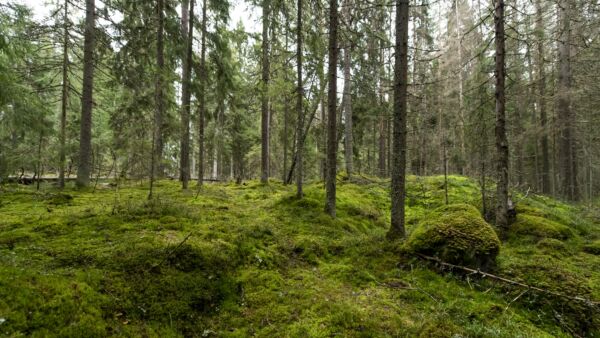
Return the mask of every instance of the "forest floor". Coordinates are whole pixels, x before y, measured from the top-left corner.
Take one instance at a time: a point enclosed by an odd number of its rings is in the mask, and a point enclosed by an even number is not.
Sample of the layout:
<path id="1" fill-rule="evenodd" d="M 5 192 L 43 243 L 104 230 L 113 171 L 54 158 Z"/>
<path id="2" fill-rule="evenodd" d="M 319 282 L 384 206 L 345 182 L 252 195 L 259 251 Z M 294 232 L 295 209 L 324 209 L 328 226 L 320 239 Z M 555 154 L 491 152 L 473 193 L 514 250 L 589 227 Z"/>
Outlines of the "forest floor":
<path id="1" fill-rule="evenodd" d="M 50 336 L 75 337 L 133 336 L 264 337 L 509 337 L 600 336 L 600 314 L 595 306 L 443 269 L 409 254 L 401 244 L 391 244 L 384 239 L 389 222 L 389 182 L 360 178 L 360 182 L 338 182 L 338 219 L 332 219 L 323 212 L 324 193 L 322 183 L 307 186 L 304 200 L 294 199 L 294 188 L 275 183 L 266 186 L 253 182 L 238 186 L 233 184 L 208 184 L 200 191 L 181 192 L 178 182 L 162 181 L 157 184 L 156 198 L 148 202 L 146 185 L 131 184 L 117 188 L 106 185 L 85 191 L 67 189 L 62 193 L 46 185 L 37 193 L 33 187 L 5 186 L 0 189 L 0 335 L 44 337 Z M 493 273 L 548 290 L 600 301 L 600 210 L 565 204 L 549 198 L 530 194 L 525 198 L 517 197 L 518 220 L 502 246 Z M 408 232 L 445 200 L 442 177 L 410 177 L 407 204 Z M 481 205 L 478 184 L 466 177 L 450 177 L 449 202 Z"/>

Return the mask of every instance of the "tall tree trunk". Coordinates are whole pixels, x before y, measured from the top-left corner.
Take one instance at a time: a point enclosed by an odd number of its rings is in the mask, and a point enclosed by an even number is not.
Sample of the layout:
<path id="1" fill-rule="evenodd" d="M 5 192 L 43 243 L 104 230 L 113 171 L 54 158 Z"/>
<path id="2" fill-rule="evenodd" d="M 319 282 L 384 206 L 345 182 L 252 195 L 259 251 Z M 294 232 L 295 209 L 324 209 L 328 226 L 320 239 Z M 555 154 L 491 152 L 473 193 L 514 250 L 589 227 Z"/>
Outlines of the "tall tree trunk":
<path id="1" fill-rule="evenodd" d="M 65 172 L 66 150 L 66 128 L 67 110 L 69 89 L 68 68 L 69 63 L 68 52 L 69 45 L 68 20 L 68 0 L 64 0 L 64 5 L 63 47 L 62 81 L 62 90 L 61 109 L 59 142 L 60 140 L 59 167 L 59 188 L 62 189 L 65 187 Z"/>
<path id="2" fill-rule="evenodd" d="M 464 168 L 465 162 L 466 151 L 465 150 L 465 127 L 464 106 L 463 83 L 463 71 L 462 48 L 462 38 L 461 23 L 458 6 L 459 6 L 458 0 L 455 0 L 455 9 L 456 31 L 458 47 L 457 46 L 458 58 L 458 79 L 459 101 L 459 134 L 460 150 L 459 171 L 461 175 L 465 174 Z"/>
<path id="3" fill-rule="evenodd" d="M 348 177 L 351 177 L 353 170 L 353 132 L 352 109 L 351 82 L 351 56 L 352 48 L 350 39 L 348 38 L 345 44 L 343 63 L 344 84 L 343 93 L 343 101 L 344 107 L 343 107 L 345 123 L 344 134 L 344 147 L 345 167 Z M 344 3 L 343 14 L 346 24 L 350 25 L 352 18 L 350 12 L 350 8 L 352 5 L 351 1 L 347 0 Z"/>
<path id="4" fill-rule="evenodd" d="M 541 0 L 536 0 L 536 30 L 538 35 L 537 46 L 538 99 L 537 106 L 539 110 L 539 114 L 541 130 L 541 155 L 542 159 L 541 178 L 541 189 L 543 193 L 548 194 L 551 192 L 550 174 L 550 161 L 547 120 L 546 99 L 546 80 L 544 56 L 545 56 L 544 45 L 545 28 L 544 25 Z"/>
<path id="5" fill-rule="evenodd" d="M 284 122 L 283 141 L 283 163 L 282 180 L 284 185 L 288 184 L 287 183 L 286 177 L 288 169 L 288 150 L 289 144 L 288 140 L 289 126 L 289 103 L 287 90 L 284 97 Z M 289 62 L 287 62 L 288 43 L 288 39 L 290 30 L 289 19 L 286 14 L 286 20 L 285 43 L 285 50 L 286 68 L 289 67 Z M 285 83 L 288 84 L 288 73 L 289 72 L 285 71 Z"/>
<path id="6" fill-rule="evenodd" d="M 187 190 L 190 177 L 190 122 L 190 103 L 191 97 L 190 84 L 192 65 L 193 14 L 194 0 L 184 0 L 182 4 L 182 12 L 181 29 L 185 48 L 182 57 L 182 93 L 181 116 L 181 126 L 180 171 L 180 178 L 182 182 L 182 188 Z"/>
<path id="7" fill-rule="evenodd" d="M 201 28 L 202 32 L 201 43 L 201 51 L 199 75 L 200 79 L 199 90 L 198 124 L 198 147 L 199 145 L 198 154 L 198 187 L 201 187 L 203 183 L 205 157 L 204 140 L 204 119 L 206 111 L 205 95 L 206 79 L 206 37 L 207 31 L 206 27 L 207 17 L 207 5 L 206 0 L 203 0 L 202 5 L 202 19 Z"/>
<path id="8" fill-rule="evenodd" d="M 91 156 L 92 120 L 93 98 L 94 60 L 95 36 L 95 0 L 86 0 L 86 13 L 84 37 L 83 77 L 82 104 L 80 131 L 79 163 L 76 183 L 78 187 L 85 187 L 89 186 L 91 169 Z"/>
<path id="9" fill-rule="evenodd" d="M 406 139 L 407 117 L 408 57 L 408 38 L 409 4 L 408 0 L 396 0 L 395 43 L 394 89 L 393 120 L 392 162 L 391 203 L 391 226 L 387 236 L 390 239 L 405 238 L 405 225 L 406 167 Z"/>
<path id="10" fill-rule="evenodd" d="M 262 61 L 262 77 L 261 100 L 261 183 L 268 183 L 269 175 L 269 121 L 269 99 L 268 97 L 270 65 L 269 58 L 269 17 L 270 7 L 269 0 L 262 0 Z"/>
<path id="11" fill-rule="evenodd" d="M 571 91 L 571 54 L 570 50 L 571 46 L 571 19 L 570 15 L 572 3 L 568 0 L 561 0 L 558 7 L 559 15 L 558 61 L 558 67 L 557 100 L 558 122 L 561 127 L 559 133 L 559 157 L 561 180 L 561 189 L 562 196 L 570 200 L 576 200 L 578 195 L 575 161 L 574 146 L 573 119 L 570 99 Z"/>
<path id="12" fill-rule="evenodd" d="M 296 177 L 297 189 L 297 198 L 303 198 L 303 161 L 304 143 L 303 132 L 304 119 L 303 100 L 304 96 L 303 90 L 302 67 L 302 20 L 303 10 L 302 12 L 303 0 L 297 0 L 297 51 L 296 55 L 297 59 L 297 102 L 296 106 L 297 116 L 297 125 L 296 134 L 297 140 L 296 153 L 297 173 Z"/>
<path id="13" fill-rule="evenodd" d="M 320 135 L 322 143 L 321 147 L 322 149 L 321 157 L 320 162 L 320 177 L 324 182 L 326 178 L 326 164 L 327 142 L 327 123 L 326 100 L 324 94 L 321 99 L 320 111 L 321 117 L 321 126 Z M 320 70 L 323 79 L 324 77 L 324 69 L 322 67 Z"/>
<path id="14" fill-rule="evenodd" d="M 496 111 L 496 124 L 495 128 L 497 160 L 497 175 L 496 210 L 496 226 L 504 230 L 508 228 L 508 187 L 509 155 L 508 143 L 506 134 L 505 93 L 505 41 L 504 18 L 504 0 L 495 0 L 494 20 L 495 26 L 495 71 L 496 85 L 495 89 Z"/>
<path id="15" fill-rule="evenodd" d="M 158 23 L 156 50 L 157 71 L 155 75 L 155 108 L 153 126 L 151 163 L 150 186 L 148 198 L 152 198 L 153 192 L 154 180 L 157 173 L 160 177 L 161 166 L 160 163 L 162 159 L 162 150 L 158 149 L 162 147 L 162 127 L 162 117 L 164 113 L 163 84 L 164 60 L 164 0 L 157 0 L 157 9 L 156 7 Z"/>
<path id="16" fill-rule="evenodd" d="M 328 117 L 327 140 L 326 169 L 326 178 L 325 182 L 326 192 L 326 200 L 325 211 L 332 217 L 336 217 L 336 184 L 337 162 L 337 146 L 336 125 L 337 121 L 336 117 L 337 109 L 337 72 L 338 50 L 337 37 L 338 25 L 338 5 L 337 0 L 329 0 L 329 44 L 328 49 L 329 53 L 328 78 L 329 76 L 328 99 Z"/>
<path id="17" fill-rule="evenodd" d="M 386 132 L 387 112 L 384 108 L 384 99 L 383 80 L 381 68 L 384 64 L 383 51 L 384 46 L 382 41 L 380 41 L 379 46 L 380 50 L 377 54 L 379 59 L 379 65 L 377 71 L 378 100 L 379 110 L 378 122 L 379 128 L 378 153 L 378 175 L 381 177 L 385 177 L 387 168 L 386 161 L 387 150 L 386 149 L 386 143 L 387 137 Z M 383 22 L 383 17 L 379 19 Z"/>

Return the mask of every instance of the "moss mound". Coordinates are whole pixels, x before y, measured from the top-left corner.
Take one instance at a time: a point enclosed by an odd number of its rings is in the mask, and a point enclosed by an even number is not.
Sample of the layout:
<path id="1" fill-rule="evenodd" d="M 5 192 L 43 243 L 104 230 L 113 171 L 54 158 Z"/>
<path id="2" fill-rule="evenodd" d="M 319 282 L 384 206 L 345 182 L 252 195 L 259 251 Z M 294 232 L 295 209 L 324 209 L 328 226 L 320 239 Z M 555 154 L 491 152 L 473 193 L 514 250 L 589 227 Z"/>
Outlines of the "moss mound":
<path id="1" fill-rule="evenodd" d="M 569 227 L 545 218 L 527 214 L 517 215 L 517 220 L 511 227 L 510 231 L 513 235 L 522 236 L 530 236 L 537 239 L 550 238 L 564 240 L 572 237 L 573 233 Z"/>
<path id="2" fill-rule="evenodd" d="M 583 247 L 583 251 L 590 254 L 596 255 L 600 255 L 600 240 L 597 240 L 593 242 L 585 245 Z"/>
<path id="3" fill-rule="evenodd" d="M 409 250 L 413 252 L 436 256 L 445 261 L 457 264 L 472 266 L 485 269 L 493 266 L 500 249 L 500 240 L 492 227 L 484 221 L 476 208 L 466 204 L 456 204 L 441 207 L 435 210 L 423 221 L 417 227 L 409 236 L 406 245 Z"/>

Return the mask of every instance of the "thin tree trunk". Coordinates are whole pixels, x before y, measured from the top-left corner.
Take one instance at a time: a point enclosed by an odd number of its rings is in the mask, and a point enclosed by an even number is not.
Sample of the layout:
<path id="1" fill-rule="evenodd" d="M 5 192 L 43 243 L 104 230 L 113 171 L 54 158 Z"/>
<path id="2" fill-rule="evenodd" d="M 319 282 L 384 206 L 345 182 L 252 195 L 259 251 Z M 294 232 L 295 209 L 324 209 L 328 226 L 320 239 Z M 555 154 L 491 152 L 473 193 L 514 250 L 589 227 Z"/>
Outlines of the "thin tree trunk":
<path id="1" fill-rule="evenodd" d="M 284 185 L 287 185 L 286 178 L 288 167 L 288 150 L 289 144 L 288 140 L 289 126 L 289 103 L 287 90 L 284 97 L 284 117 L 283 148 L 283 163 L 282 180 Z M 285 58 L 287 61 L 288 43 L 288 38 L 290 30 L 289 19 L 286 14 L 286 20 L 285 43 Z M 288 81 L 288 72 L 284 71 L 286 84 Z M 289 67 L 289 62 L 286 61 L 286 68 Z"/>
<path id="2" fill-rule="evenodd" d="M 62 81 L 62 89 L 61 110 L 59 143 L 60 141 L 59 166 L 59 180 L 58 184 L 60 189 L 65 188 L 65 172 L 66 150 L 66 128 L 67 110 L 69 89 L 68 68 L 69 63 L 68 52 L 69 39 L 68 28 L 68 0 L 64 0 L 64 12 L 63 50 Z"/>
<path id="3" fill-rule="evenodd" d="M 181 29 L 185 48 L 182 57 L 182 94 L 181 117 L 181 126 L 180 171 L 180 178 L 182 182 L 182 188 L 187 190 L 190 177 L 190 123 L 190 103 L 191 97 L 190 84 L 192 65 L 192 49 L 193 27 L 193 14 L 194 0 L 184 0 L 182 4 L 182 10 Z"/>
<path id="4" fill-rule="evenodd" d="M 86 0 L 86 12 L 84 40 L 83 76 L 82 105 L 80 132 L 79 163 L 76 183 L 78 187 L 85 187 L 89 186 L 91 169 L 91 156 L 92 120 L 93 98 L 94 62 L 95 34 L 95 0 Z"/>
<path id="5" fill-rule="evenodd" d="M 387 235 L 388 239 L 395 239 L 405 237 L 405 225 L 406 167 L 406 137 L 407 115 L 408 59 L 408 38 L 409 4 L 408 0 L 396 0 L 395 45 L 394 88 L 394 107 L 393 111 L 394 117 L 393 121 L 392 162 L 391 203 L 391 226 Z"/>
<path id="6" fill-rule="evenodd" d="M 465 146 L 465 127 L 464 106 L 463 83 L 463 71 L 462 48 L 462 40 L 461 23 L 459 13 L 458 5 L 458 0 L 455 0 L 455 10 L 456 30 L 458 46 L 458 79 L 459 101 L 459 124 L 460 150 L 459 171 L 461 175 L 465 175 L 464 166 L 466 153 Z"/>
<path id="7" fill-rule="evenodd" d="M 262 61 L 261 59 L 262 67 L 261 110 L 261 183 L 268 183 L 269 175 L 269 108 L 269 99 L 268 97 L 270 64 L 269 63 L 269 10 L 269 0 L 263 0 L 262 5 Z"/>
<path id="8" fill-rule="evenodd" d="M 496 136 L 497 166 L 497 173 L 498 177 L 496 199 L 496 225 L 503 230 L 508 229 L 508 182 L 509 154 L 508 143 L 506 134 L 505 91 L 505 42 L 504 19 L 504 0 L 495 0 L 494 20 L 495 26 L 495 43 L 496 47 L 495 56 L 495 70 L 496 86 L 495 90 L 496 110 L 496 121 L 495 132 Z"/>
<path id="9" fill-rule="evenodd" d="M 338 25 L 338 5 L 337 0 L 329 0 L 329 44 L 328 49 L 329 53 L 328 78 L 329 76 L 328 99 L 328 116 L 326 170 L 326 179 L 325 183 L 326 191 L 326 200 L 325 211 L 332 217 L 336 217 L 336 184 L 337 162 L 337 146 L 336 125 L 337 121 L 336 116 L 337 111 L 336 107 L 337 103 L 337 73 L 338 51 L 337 37 Z"/>
<path id="10" fill-rule="evenodd" d="M 298 198 L 303 198 L 303 163 L 304 139 L 302 133 L 304 122 L 303 100 L 304 96 L 303 90 L 302 67 L 302 55 L 303 51 L 302 42 L 302 17 L 303 13 L 302 8 L 303 4 L 303 0 L 297 0 L 297 51 L 296 55 L 297 59 L 297 102 L 296 106 L 297 116 L 297 124 L 296 135 L 297 139 L 296 156 L 297 173 L 296 177 L 297 193 Z"/>
<path id="11" fill-rule="evenodd" d="M 207 32 L 206 28 L 207 14 L 207 5 L 206 0 L 203 0 L 202 5 L 202 21 L 201 28 L 202 32 L 201 43 L 201 51 L 199 75 L 200 79 L 199 90 L 198 124 L 198 173 L 197 184 L 199 188 L 203 185 L 204 165 L 205 160 L 204 158 L 205 154 L 204 145 L 204 120 L 206 109 L 205 97 L 206 79 L 206 36 Z"/>
<path id="12" fill-rule="evenodd" d="M 344 51 L 343 67 L 344 77 L 344 82 L 343 97 L 345 126 L 344 133 L 344 146 L 345 166 L 348 177 L 351 177 L 353 170 L 353 135 L 352 108 L 351 85 L 351 73 L 350 69 L 351 63 L 351 45 L 350 41 L 347 41 Z M 344 8 L 344 14 L 346 22 L 350 22 L 351 19 L 349 11 L 350 3 L 346 1 L 346 5 Z"/>
<path id="13" fill-rule="evenodd" d="M 320 111 L 321 115 L 321 128 L 322 154 L 320 162 L 320 175 L 322 180 L 325 181 L 326 175 L 326 162 L 327 142 L 327 116 L 326 111 L 325 96 L 322 96 L 321 101 Z M 324 71 L 321 69 L 323 77 L 324 77 Z"/>
<path id="14" fill-rule="evenodd" d="M 152 143 L 150 183 L 148 199 L 151 199 L 153 195 L 154 180 L 157 173 L 159 171 L 162 153 L 158 148 L 162 147 L 160 141 L 162 118 L 164 108 L 163 95 L 163 83 L 164 61 L 164 7 L 163 0 L 157 0 L 157 14 L 158 22 L 157 37 L 156 52 L 157 72 L 155 75 L 155 107 L 152 136 Z"/>
<path id="15" fill-rule="evenodd" d="M 39 191 L 40 187 L 40 182 L 42 173 L 42 149 L 43 135 L 43 131 L 40 131 L 39 139 L 38 144 L 36 174 L 37 178 L 36 183 L 36 190 Z"/>

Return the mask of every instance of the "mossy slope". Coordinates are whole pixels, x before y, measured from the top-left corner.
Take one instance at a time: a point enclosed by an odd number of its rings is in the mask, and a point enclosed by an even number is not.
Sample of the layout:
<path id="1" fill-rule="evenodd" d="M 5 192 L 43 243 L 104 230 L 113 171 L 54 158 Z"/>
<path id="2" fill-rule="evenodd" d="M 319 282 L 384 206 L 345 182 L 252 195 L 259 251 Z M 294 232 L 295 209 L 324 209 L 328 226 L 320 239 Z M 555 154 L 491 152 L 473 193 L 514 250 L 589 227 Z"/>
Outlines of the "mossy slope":
<path id="1" fill-rule="evenodd" d="M 389 221 L 388 182 L 368 177 L 358 183 L 341 182 L 338 187 L 338 218 L 334 220 L 323 214 L 324 193 L 320 183 L 307 186 L 305 200 L 295 200 L 293 189 L 276 183 L 266 186 L 253 182 L 240 186 L 225 184 L 207 186 L 200 192 L 181 192 L 176 182 L 158 182 L 156 200 L 147 201 L 145 186 L 131 185 L 117 189 L 102 185 L 94 192 L 67 191 L 60 194 L 47 186 L 42 194 L 22 187 L 3 187 L 0 200 L 0 335 L 45 337 L 50 336 L 137 336 L 160 337 L 196 336 L 325 337 L 333 336 L 376 337 L 418 336 L 529 337 L 566 336 L 574 334 L 599 335 L 598 323 L 588 310 L 529 293 L 512 302 L 523 290 L 507 288 L 482 280 L 466 280 L 449 271 L 437 271 L 384 239 Z M 583 209 L 538 196 L 530 196 L 518 205 L 528 210 L 525 214 L 568 227 L 571 235 L 543 237 L 514 233 L 499 253 L 496 273 L 530 283 L 600 299 L 600 258 L 590 249 L 600 237 L 599 225 Z M 409 178 L 407 218 L 409 234 L 435 209 L 444 206 L 443 180 L 439 177 Z M 450 177 L 449 202 L 467 204 L 480 209 L 477 184 L 465 177 Z M 583 315 L 591 320 L 578 321 L 573 318 Z"/>

